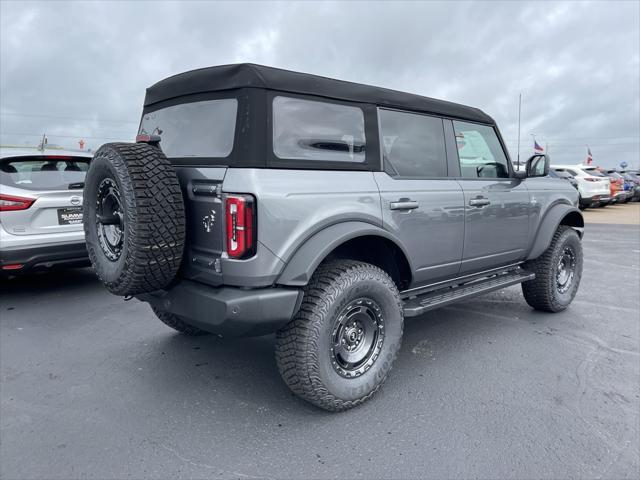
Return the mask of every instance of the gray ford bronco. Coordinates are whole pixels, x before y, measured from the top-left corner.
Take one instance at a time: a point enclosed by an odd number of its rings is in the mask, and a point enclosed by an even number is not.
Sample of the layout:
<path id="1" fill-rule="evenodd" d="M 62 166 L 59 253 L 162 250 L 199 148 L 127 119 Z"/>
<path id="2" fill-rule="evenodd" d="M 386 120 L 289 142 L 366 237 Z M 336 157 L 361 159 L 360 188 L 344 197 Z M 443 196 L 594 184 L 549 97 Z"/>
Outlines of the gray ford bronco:
<path id="1" fill-rule="evenodd" d="M 250 336 L 276 333 L 276 362 L 284 380 L 294 393 L 322 408 L 335 412 L 356 406 L 373 396 L 387 377 L 401 344 L 404 318 L 511 285 L 521 284 L 525 301 L 534 309 L 558 313 L 570 304 L 578 289 L 583 265 L 581 242 L 583 223 L 577 192 L 568 182 L 548 177 L 549 159 L 541 154 L 528 159 L 525 169 L 515 171 L 494 120 L 479 109 L 401 92 L 250 64 L 210 67 L 169 77 L 147 89 L 137 142 L 104 144 L 96 153 L 85 180 L 84 224 L 88 251 L 98 276 L 110 292 L 147 301 L 161 322 L 186 335 Z"/>

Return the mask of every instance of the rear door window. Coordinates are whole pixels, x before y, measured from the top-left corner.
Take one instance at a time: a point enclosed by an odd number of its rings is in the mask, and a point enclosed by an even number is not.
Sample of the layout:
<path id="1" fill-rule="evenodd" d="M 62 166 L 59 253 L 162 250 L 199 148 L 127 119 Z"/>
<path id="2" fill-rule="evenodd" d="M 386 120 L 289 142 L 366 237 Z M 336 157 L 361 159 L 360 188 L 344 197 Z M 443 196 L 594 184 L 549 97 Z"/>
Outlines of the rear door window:
<path id="1" fill-rule="evenodd" d="M 170 158 L 204 157 L 225 158 L 232 152 L 234 141 L 238 103 L 235 98 L 223 99 L 185 103 L 164 108 L 143 114 L 139 134 L 157 135 L 161 137 L 160 146 L 165 155 Z"/>
<path id="2" fill-rule="evenodd" d="M 0 184 L 28 190 L 40 191 L 53 190 L 82 189 L 90 158 L 79 157 L 31 156 L 0 159 Z"/>
<path id="3" fill-rule="evenodd" d="M 418 114 L 380 109 L 379 111 L 381 146 L 385 167 L 389 173 L 405 177 L 443 177 L 447 176 L 445 144 L 442 119 Z"/>
<path id="4" fill-rule="evenodd" d="M 508 161 L 495 131 L 491 126 L 476 124 L 467 122 L 453 121 L 461 170 L 461 176 L 465 178 L 502 178 L 509 177 Z"/>
<path id="5" fill-rule="evenodd" d="M 312 161 L 354 162 L 361 163 L 365 161 L 365 125 L 363 109 L 357 107 L 333 103 L 278 96 L 273 99 L 273 153 L 280 159 Z"/>

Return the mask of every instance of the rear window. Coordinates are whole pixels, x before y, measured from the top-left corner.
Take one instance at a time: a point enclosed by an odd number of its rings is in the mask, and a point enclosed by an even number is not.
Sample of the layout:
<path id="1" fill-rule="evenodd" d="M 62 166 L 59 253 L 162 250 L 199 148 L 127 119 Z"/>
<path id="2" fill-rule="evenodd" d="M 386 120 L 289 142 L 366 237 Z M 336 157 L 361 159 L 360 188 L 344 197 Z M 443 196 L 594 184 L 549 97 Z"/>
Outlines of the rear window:
<path id="1" fill-rule="evenodd" d="M 606 177 L 606 175 L 599 171 L 594 168 L 583 168 L 582 170 L 588 175 L 599 177 Z"/>
<path id="2" fill-rule="evenodd" d="M 172 158 L 195 157 L 205 157 L 224 158 L 230 155 L 233 148 L 238 104 L 237 100 L 230 98 L 181 104 L 157 110 L 143 115 L 140 127 L 139 134 L 157 135 L 161 137 L 160 147 L 166 156 Z"/>
<path id="3" fill-rule="evenodd" d="M 40 156 L 36 157 L 26 157 L 8 158 L 0 160 L 0 184 L 28 190 L 56 190 L 81 189 L 88 169 L 90 159 L 79 157 L 60 158 Z"/>
<path id="4" fill-rule="evenodd" d="M 447 177 L 445 145 L 442 120 L 439 118 L 403 112 L 380 109 L 379 114 L 382 149 L 384 161 L 400 176 L 413 177 Z"/>
<path id="5" fill-rule="evenodd" d="M 331 103 L 278 96 L 273 99 L 273 147 L 275 155 L 281 159 L 305 160 L 314 161 L 365 162 L 365 130 L 363 109 L 356 107 Z"/>

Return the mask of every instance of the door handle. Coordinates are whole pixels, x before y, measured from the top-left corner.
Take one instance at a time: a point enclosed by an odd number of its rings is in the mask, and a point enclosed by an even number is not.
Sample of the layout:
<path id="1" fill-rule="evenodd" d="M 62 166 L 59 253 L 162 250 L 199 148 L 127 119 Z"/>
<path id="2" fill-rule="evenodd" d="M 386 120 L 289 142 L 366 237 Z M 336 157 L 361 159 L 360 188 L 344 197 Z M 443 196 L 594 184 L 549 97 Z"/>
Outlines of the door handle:
<path id="1" fill-rule="evenodd" d="M 482 207 L 488 205 L 491 203 L 489 199 L 485 197 L 476 197 L 478 198 L 472 199 L 468 202 L 470 206 L 478 207 Z"/>
<path id="2" fill-rule="evenodd" d="M 410 210 L 415 209 L 419 207 L 419 203 L 417 201 L 413 201 L 408 199 L 400 199 L 400 201 L 390 202 L 390 210 Z"/>

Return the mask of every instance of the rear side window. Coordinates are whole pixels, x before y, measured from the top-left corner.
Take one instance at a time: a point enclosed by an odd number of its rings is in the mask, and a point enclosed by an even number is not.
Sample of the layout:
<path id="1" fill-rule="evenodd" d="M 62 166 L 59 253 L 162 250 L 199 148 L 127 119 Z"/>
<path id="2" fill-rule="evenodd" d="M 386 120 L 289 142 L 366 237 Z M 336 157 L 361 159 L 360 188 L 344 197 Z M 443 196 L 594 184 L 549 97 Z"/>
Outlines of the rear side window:
<path id="1" fill-rule="evenodd" d="M 503 178 L 509 176 L 508 161 L 494 129 L 490 126 L 458 121 L 453 121 L 462 177 L 469 178 Z"/>
<path id="2" fill-rule="evenodd" d="M 273 144 L 274 154 L 281 159 L 345 162 L 365 162 L 365 126 L 363 109 L 356 107 L 325 102 L 278 96 L 273 99 Z"/>
<path id="3" fill-rule="evenodd" d="M 236 99 L 224 99 L 186 103 L 168 107 L 144 114 L 140 125 L 139 134 L 157 135 L 161 137 L 161 149 L 168 158 L 204 157 L 225 158 L 232 152 L 234 140 L 238 103 Z"/>
<path id="4" fill-rule="evenodd" d="M 0 184 L 28 190 L 40 191 L 47 190 L 57 190 L 78 189 L 82 187 L 89 164 L 90 158 L 74 157 L 59 158 L 61 157 L 24 156 L 26 157 L 7 158 L 0 160 Z"/>
<path id="5" fill-rule="evenodd" d="M 416 114 L 380 109 L 379 113 L 381 138 L 383 158 L 387 170 L 400 176 L 415 177 L 443 177 L 447 176 L 445 145 L 442 120 L 439 118 Z"/>

